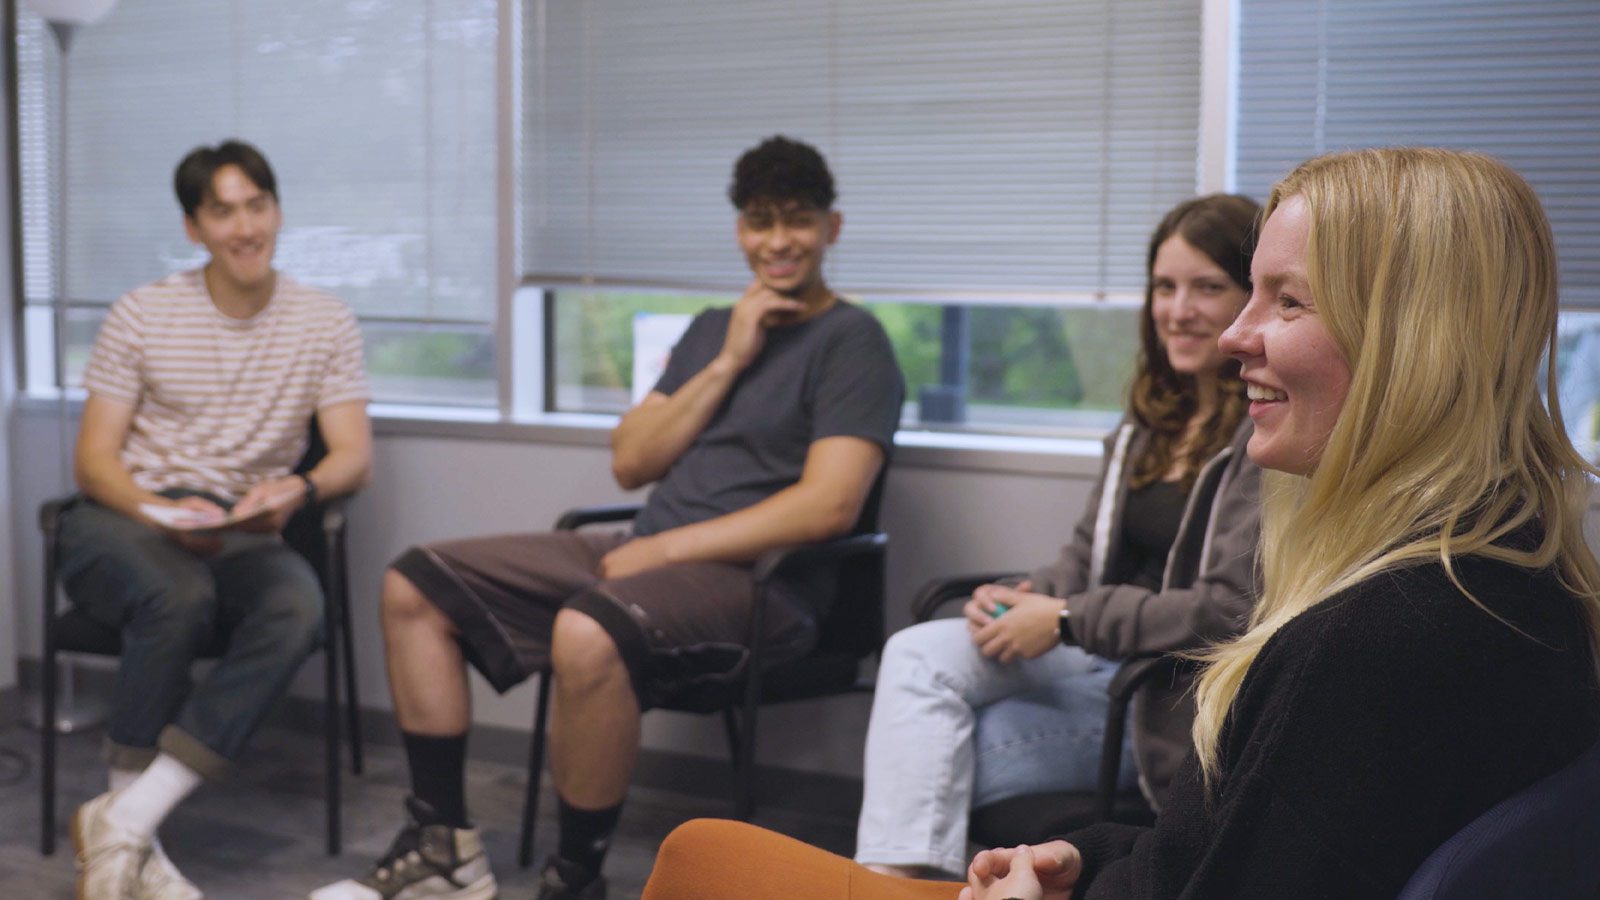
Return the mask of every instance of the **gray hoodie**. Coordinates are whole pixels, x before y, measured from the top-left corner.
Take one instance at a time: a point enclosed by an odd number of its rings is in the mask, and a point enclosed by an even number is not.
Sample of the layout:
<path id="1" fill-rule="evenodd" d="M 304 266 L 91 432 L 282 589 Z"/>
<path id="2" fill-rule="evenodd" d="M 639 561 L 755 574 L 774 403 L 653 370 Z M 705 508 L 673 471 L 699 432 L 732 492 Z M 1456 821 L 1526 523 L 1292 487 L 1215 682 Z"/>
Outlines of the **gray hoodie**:
<path id="1" fill-rule="evenodd" d="M 1084 651 L 1109 659 L 1196 649 L 1243 632 L 1259 589 L 1257 555 L 1261 472 L 1248 458 L 1244 450 L 1254 426 L 1247 420 L 1240 424 L 1232 442 L 1203 466 L 1191 491 L 1165 567 L 1162 589 L 1157 593 L 1134 585 L 1104 583 L 1105 573 L 1117 570 L 1129 476 L 1148 445 L 1149 431 L 1127 419 L 1106 439 L 1106 465 L 1080 520 L 1058 560 L 1031 573 L 1032 591 L 1065 598 L 1072 633 Z M 1148 683 L 1141 689 L 1132 709 L 1132 734 L 1142 790 L 1157 810 L 1164 801 L 1171 779 L 1191 746 L 1190 731 L 1193 720 L 1192 675 L 1185 673 L 1173 683 Z"/>

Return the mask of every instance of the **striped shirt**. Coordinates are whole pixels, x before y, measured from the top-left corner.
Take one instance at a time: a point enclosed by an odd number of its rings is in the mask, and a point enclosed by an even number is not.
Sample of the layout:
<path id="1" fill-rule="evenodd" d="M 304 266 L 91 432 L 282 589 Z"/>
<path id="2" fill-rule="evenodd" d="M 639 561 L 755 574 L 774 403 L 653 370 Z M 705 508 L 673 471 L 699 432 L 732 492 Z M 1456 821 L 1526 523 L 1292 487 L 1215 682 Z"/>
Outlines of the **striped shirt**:
<path id="1" fill-rule="evenodd" d="M 204 490 L 235 500 L 256 483 L 286 475 L 305 452 L 313 412 L 337 403 L 369 400 L 360 333 L 354 315 L 339 299 L 278 274 L 274 294 L 265 308 L 249 319 L 227 317 L 213 305 L 200 269 L 174 274 L 124 295 L 113 305 L 98 334 L 84 376 L 84 387 L 94 396 L 135 408 L 121 459 L 138 486 L 151 492 L 176 487 Z"/>

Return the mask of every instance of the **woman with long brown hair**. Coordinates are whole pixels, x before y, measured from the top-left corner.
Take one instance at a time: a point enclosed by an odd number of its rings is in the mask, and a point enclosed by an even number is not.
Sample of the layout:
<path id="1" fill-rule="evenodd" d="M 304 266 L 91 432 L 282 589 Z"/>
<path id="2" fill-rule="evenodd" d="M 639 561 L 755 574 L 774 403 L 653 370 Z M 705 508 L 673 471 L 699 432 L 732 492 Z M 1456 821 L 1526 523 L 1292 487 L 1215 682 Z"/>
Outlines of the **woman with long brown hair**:
<path id="1" fill-rule="evenodd" d="M 1149 239 L 1140 356 L 1125 418 L 1107 439 L 1104 469 L 1060 559 L 1037 568 L 1020 583 L 984 585 L 975 591 L 962 618 L 929 621 L 894 634 L 884 651 L 867 739 L 863 802 L 856 860 L 886 874 L 957 873 L 966 866 L 968 809 L 1034 792 L 1088 790 L 1096 782 L 1110 679 L 1118 660 L 1133 656 L 1195 649 L 1238 632 L 1253 602 L 1259 472 L 1242 451 L 1249 432 L 1239 365 L 1217 350 L 1216 340 L 1245 303 L 1259 206 L 1245 197 L 1218 194 L 1185 200 L 1166 215 Z M 1190 682 L 1149 686 L 1137 704 L 1132 737 L 1133 763 L 1122 767 L 1129 786 L 1135 775 L 1156 806 L 1190 745 Z"/>

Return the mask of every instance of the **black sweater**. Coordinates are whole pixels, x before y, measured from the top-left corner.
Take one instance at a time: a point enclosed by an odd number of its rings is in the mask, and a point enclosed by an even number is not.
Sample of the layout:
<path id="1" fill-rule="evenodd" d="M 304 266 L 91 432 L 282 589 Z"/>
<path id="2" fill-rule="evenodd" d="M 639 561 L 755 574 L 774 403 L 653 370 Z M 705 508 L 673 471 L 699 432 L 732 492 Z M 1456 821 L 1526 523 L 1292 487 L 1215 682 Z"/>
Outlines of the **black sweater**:
<path id="1" fill-rule="evenodd" d="M 1457 559 L 1458 577 L 1477 599 L 1534 638 L 1520 634 L 1463 597 L 1437 563 L 1381 574 L 1297 616 L 1268 641 L 1245 677 L 1222 731 L 1220 776 L 1208 798 L 1192 753 L 1177 777 L 1168 805 L 1153 829 L 1102 824 L 1065 836 L 1083 852 L 1085 867 L 1075 898 L 1394 898 L 1431 851 L 1495 803 L 1571 762 L 1600 736 L 1600 697 L 1586 631 L 1574 599 L 1553 577 L 1481 558 Z"/>

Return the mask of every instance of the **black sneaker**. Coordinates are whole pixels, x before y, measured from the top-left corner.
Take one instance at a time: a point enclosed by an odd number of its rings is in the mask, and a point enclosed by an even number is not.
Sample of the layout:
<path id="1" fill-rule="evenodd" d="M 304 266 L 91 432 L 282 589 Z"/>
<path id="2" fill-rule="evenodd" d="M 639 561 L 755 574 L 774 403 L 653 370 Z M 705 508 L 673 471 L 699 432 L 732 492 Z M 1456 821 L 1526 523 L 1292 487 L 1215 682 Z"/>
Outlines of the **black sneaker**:
<path id="1" fill-rule="evenodd" d="M 359 880 L 347 879 L 315 890 L 309 900 L 392 900 L 402 895 L 406 898 L 447 898 L 451 900 L 495 900 L 497 887 L 477 830 L 473 828 L 460 829 L 441 824 L 420 825 L 434 817 L 429 806 L 414 798 L 407 798 L 406 805 L 410 821 L 369 874 Z"/>
<path id="2" fill-rule="evenodd" d="M 540 888 L 535 900 L 605 900 L 607 891 L 604 877 L 588 873 L 575 863 L 570 862 L 552 854 L 547 860 L 539 882 Z M 578 888 L 569 887 L 575 883 L 583 884 Z M 584 883 L 584 876 L 589 876 L 590 880 Z"/>

